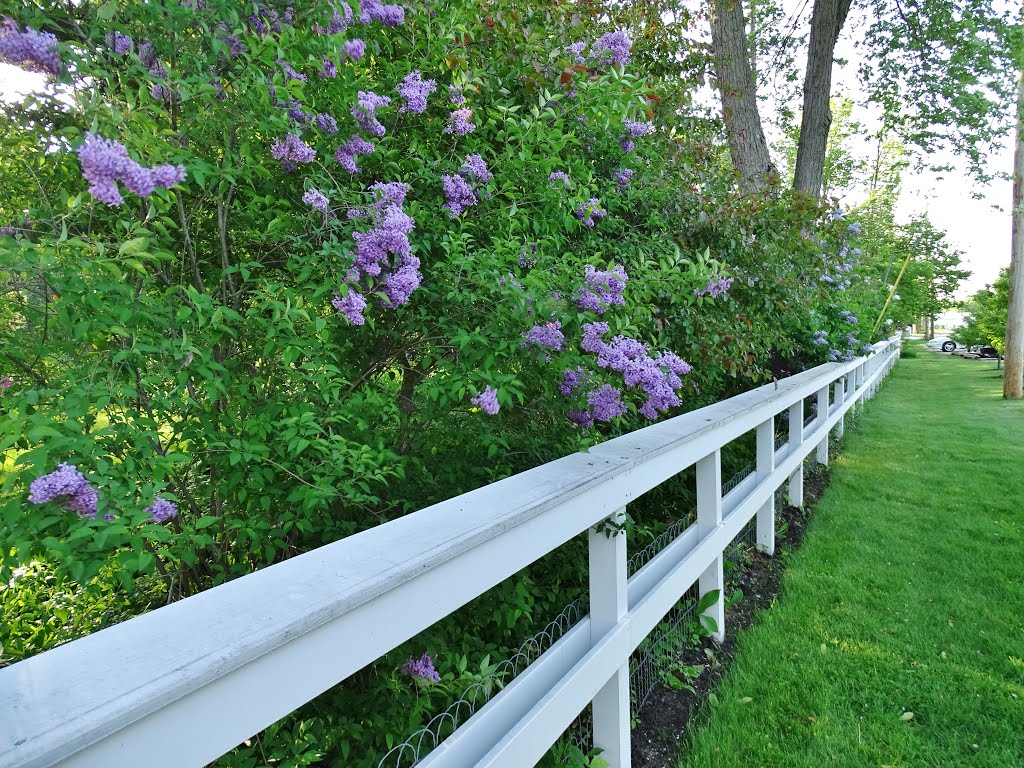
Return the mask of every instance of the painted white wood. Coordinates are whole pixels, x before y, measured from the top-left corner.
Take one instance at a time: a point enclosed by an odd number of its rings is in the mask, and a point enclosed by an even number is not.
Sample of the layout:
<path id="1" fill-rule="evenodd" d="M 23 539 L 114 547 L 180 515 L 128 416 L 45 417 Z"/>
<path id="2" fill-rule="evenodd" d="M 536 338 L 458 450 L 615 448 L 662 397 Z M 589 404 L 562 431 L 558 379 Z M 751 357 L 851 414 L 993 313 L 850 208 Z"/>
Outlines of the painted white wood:
<path id="1" fill-rule="evenodd" d="M 827 386 L 819 390 L 817 394 L 817 420 L 820 421 L 827 419 L 828 407 L 828 398 L 829 392 Z M 829 462 L 829 442 L 827 434 L 823 439 L 818 442 L 816 454 L 816 461 L 822 465 L 827 466 Z"/>
<path id="2" fill-rule="evenodd" d="M 791 451 L 799 450 L 803 443 L 803 400 L 801 399 L 789 406 L 789 444 Z M 803 463 L 801 462 L 790 478 L 788 488 L 789 503 L 798 508 L 803 508 Z"/>
<path id="3" fill-rule="evenodd" d="M 766 481 L 773 474 L 775 467 L 774 432 L 774 418 L 770 418 L 758 425 L 756 433 L 756 466 L 755 477 L 760 482 Z M 756 534 L 756 546 L 758 550 L 770 556 L 774 556 L 775 548 L 775 496 L 773 492 L 769 498 L 759 509 L 757 513 Z"/>
<path id="4" fill-rule="evenodd" d="M 697 461 L 696 468 L 697 522 L 698 536 L 703 540 L 715 533 L 722 523 L 723 518 L 721 486 L 721 457 L 720 450 L 716 450 Z M 717 642 L 723 642 L 725 635 L 724 590 L 724 558 L 720 552 L 699 577 L 699 593 L 701 597 L 712 591 L 718 591 L 718 600 L 702 613 L 712 620 L 715 626 L 712 635 Z"/>
<path id="5" fill-rule="evenodd" d="M 583 620 L 440 747 L 423 765 L 532 765 L 580 711 L 625 668 L 630 653 L 695 582 L 720 581 L 721 552 L 858 400 L 873 394 L 899 354 L 898 340 L 876 344 L 871 357 L 846 364 L 831 364 L 619 438 L 332 544 L 0 670 L 0 768 L 71 766 L 198 768 L 561 544 L 623 508 L 630 501 L 690 465 L 698 462 L 698 503 L 705 514 L 624 585 L 616 574 L 613 613 L 595 603 L 609 629 L 602 633 Z M 743 434 L 790 408 L 790 443 L 776 454 L 772 471 L 759 461 L 758 470 L 722 499 L 719 448 Z M 803 435 L 800 402 L 839 378 L 860 371 L 861 383 Z M 624 593 L 630 610 L 621 616 Z"/>
<path id="6" fill-rule="evenodd" d="M 627 586 L 627 546 L 625 529 L 625 508 L 608 517 L 606 524 L 591 528 L 588 535 L 589 545 L 589 579 L 591 646 L 596 647 L 600 641 L 625 615 L 628 609 Z M 592 703 L 594 745 L 602 750 L 602 756 L 611 768 L 630 768 L 630 721 L 629 670 L 627 658 L 598 691 Z"/>

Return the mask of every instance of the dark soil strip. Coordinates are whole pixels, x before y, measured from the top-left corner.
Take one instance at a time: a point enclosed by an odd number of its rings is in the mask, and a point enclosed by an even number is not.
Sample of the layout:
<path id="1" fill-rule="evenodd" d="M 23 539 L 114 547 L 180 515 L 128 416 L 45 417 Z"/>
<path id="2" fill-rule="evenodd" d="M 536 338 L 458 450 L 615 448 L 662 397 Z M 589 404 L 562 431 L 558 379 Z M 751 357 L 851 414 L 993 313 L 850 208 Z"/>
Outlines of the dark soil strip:
<path id="1" fill-rule="evenodd" d="M 777 530 L 784 529 L 784 533 L 777 536 L 775 557 L 770 557 L 754 551 L 727 574 L 727 595 L 737 589 L 742 590 L 743 598 L 726 611 L 726 640 L 721 646 L 708 640 L 699 646 L 686 648 L 679 655 L 680 665 L 702 668 L 698 676 L 686 680 L 693 690 L 673 690 L 663 685 L 657 685 L 639 713 L 638 722 L 632 733 L 632 765 L 636 768 L 667 768 L 677 763 L 688 723 L 700 710 L 701 706 L 728 668 L 734 653 L 737 633 L 751 626 L 759 612 L 770 608 L 779 594 L 784 566 L 783 553 L 798 547 L 802 541 L 813 505 L 820 497 L 828 483 L 828 470 L 816 467 L 814 474 L 805 470 L 804 487 L 805 511 L 788 505 L 777 512 Z"/>

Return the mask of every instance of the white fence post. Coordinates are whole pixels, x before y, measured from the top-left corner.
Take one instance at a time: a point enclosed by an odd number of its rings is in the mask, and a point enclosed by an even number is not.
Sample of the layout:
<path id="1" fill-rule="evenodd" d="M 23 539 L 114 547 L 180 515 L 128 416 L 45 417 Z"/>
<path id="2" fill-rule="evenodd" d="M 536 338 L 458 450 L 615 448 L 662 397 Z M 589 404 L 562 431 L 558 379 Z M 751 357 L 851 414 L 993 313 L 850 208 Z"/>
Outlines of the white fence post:
<path id="1" fill-rule="evenodd" d="M 817 410 L 818 414 L 817 421 L 822 424 L 828 419 L 829 399 L 829 388 L 826 386 L 817 391 Z M 829 462 L 829 435 L 827 431 L 819 443 L 816 450 L 816 461 L 822 465 L 827 466 Z"/>
<path id="2" fill-rule="evenodd" d="M 795 451 L 803 442 L 803 400 L 799 400 L 789 407 L 789 441 L 790 451 Z M 803 508 L 803 463 L 801 462 L 789 480 L 788 495 L 792 505 L 799 508 Z"/>
<path id="3" fill-rule="evenodd" d="M 845 402 L 847 398 L 847 377 L 843 376 L 838 379 L 835 384 L 836 388 L 836 393 L 835 397 L 837 405 L 841 407 Z M 836 429 L 836 436 L 841 439 L 844 437 L 845 429 L 845 413 L 840 416 Z"/>
<path id="4" fill-rule="evenodd" d="M 764 482 L 771 475 L 775 467 L 774 430 L 774 416 L 758 425 L 756 432 L 756 472 L 758 483 Z M 773 492 L 756 514 L 756 549 L 770 556 L 774 555 L 775 547 L 775 493 Z"/>
<path id="5" fill-rule="evenodd" d="M 625 530 L 612 531 L 612 526 L 622 526 L 625 521 L 625 507 L 606 519 L 605 524 L 589 529 L 589 577 L 591 632 L 591 646 L 595 645 L 621 620 L 628 610 L 627 586 L 627 546 Z M 594 745 L 602 750 L 601 756 L 611 768 L 631 768 L 629 663 L 627 658 L 592 700 Z"/>
<path id="6" fill-rule="evenodd" d="M 716 450 L 696 462 L 697 482 L 697 523 L 698 539 L 703 540 L 722 524 L 721 459 L 720 450 Z M 718 590 L 719 596 L 718 601 L 702 613 L 714 621 L 717 630 L 711 634 L 718 643 L 724 641 L 725 618 L 724 613 L 724 585 L 723 556 L 720 552 L 699 578 L 699 593 L 701 597 L 711 591 Z"/>

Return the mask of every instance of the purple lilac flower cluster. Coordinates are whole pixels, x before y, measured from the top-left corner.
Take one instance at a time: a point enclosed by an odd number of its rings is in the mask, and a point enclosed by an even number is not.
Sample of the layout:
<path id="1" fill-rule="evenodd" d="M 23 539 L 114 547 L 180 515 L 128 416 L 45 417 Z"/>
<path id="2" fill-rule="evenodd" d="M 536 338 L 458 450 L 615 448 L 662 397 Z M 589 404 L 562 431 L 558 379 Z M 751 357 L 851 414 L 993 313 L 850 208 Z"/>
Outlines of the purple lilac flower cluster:
<path id="1" fill-rule="evenodd" d="M 115 30 L 109 33 L 106 37 L 106 42 L 115 55 L 123 57 L 131 51 L 132 45 L 132 38 L 128 35 L 122 33 Z"/>
<path id="2" fill-rule="evenodd" d="M 278 139 L 271 147 L 271 157 L 281 161 L 283 169 L 287 172 L 292 172 L 301 164 L 307 164 L 313 161 L 316 156 L 315 150 L 309 146 L 295 133 L 288 133 L 284 139 Z"/>
<path id="3" fill-rule="evenodd" d="M 399 26 L 404 23 L 404 9 L 401 5 L 393 4 L 385 5 L 379 0 L 361 0 L 359 4 L 360 10 L 360 22 L 366 26 L 374 21 L 380 21 L 382 26 L 389 27 Z"/>
<path id="4" fill-rule="evenodd" d="M 345 1 L 338 4 L 332 4 L 333 8 L 332 18 L 326 27 L 316 22 L 312 28 L 313 32 L 318 35 L 329 35 L 338 34 L 344 32 L 352 22 L 353 16 L 351 7 Z"/>
<path id="5" fill-rule="evenodd" d="M 160 496 L 156 496 L 153 504 L 146 510 L 149 513 L 151 521 L 160 523 L 165 522 L 178 516 L 179 512 L 177 505 L 170 501 Z"/>
<path id="6" fill-rule="evenodd" d="M 327 211 L 329 207 L 329 198 L 316 188 L 311 188 L 302 195 L 302 201 L 316 210 L 323 212 Z"/>
<path id="7" fill-rule="evenodd" d="M 445 132 L 457 136 L 463 136 L 475 131 L 476 127 L 471 121 L 472 113 L 471 109 L 461 108 L 453 111 L 450 116 L 450 120 L 448 124 L 445 128 Z"/>
<path id="8" fill-rule="evenodd" d="M 362 325 L 366 322 L 363 315 L 366 305 L 366 300 L 360 293 L 353 288 L 349 288 L 348 292 L 344 297 L 337 293 L 331 303 L 333 307 L 349 321 L 352 325 Z"/>
<path id="9" fill-rule="evenodd" d="M 145 168 L 130 158 L 125 147 L 119 143 L 90 133 L 77 151 L 84 178 L 90 183 L 88 190 L 97 200 L 112 206 L 120 205 L 123 201 L 116 182 L 121 183 L 136 195 L 146 197 L 158 188 L 169 188 L 184 181 L 186 174 L 184 166 L 167 164 Z"/>
<path id="10" fill-rule="evenodd" d="M 563 50 L 566 55 L 574 65 L 581 66 L 585 65 L 584 50 L 586 47 L 586 41 L 579 41 L 565 47 Z"/>
<path id="11" fill-rule="evenodd" d="M 351 113 L 363 129 L 374 136 L 381 137 L 385 135 L 386 130 L 376 117 L 376 110 L 381 107 L 388 106 L 391 102 L 391 98 L 384 96 L 380 96 L 372 92 L 358 91 L 358 98 L 357 105 L 352 109 Z"/>
<path id="12" fill-rule="evenodd" d="M 13 386 L 15 382 L 15 380 L 13 376 L 8 375 L 0 378 L 0 393 L 6 392 L 9 388 Z"/>
<path id="13" fill-rule="evenodd" d="M 57 39 L 55 35 L 27 28 L 20 32 L 17 22 L 7 17 L 3 17 L 0 27 L 0 59 L 14 65 L 56 77 L 60 74 L 60 60 L 57 53 Z"/>
<path id="14" fill-rule="evenodd" d="M 822 346 L 828 344 L 828 332 L 824 330 L 816 330 L 812 339 L 812 343 L 817 346 Z"/>
<path id="15" fill-rule="evenodd" d="M 351 276 L 357 283 L 368 277 L 383 281 L 384 301 L 392 307 L 408 303 L 410 295 L 420 286 L 419 259 L 413 255 L 408 237 L 415 225 L 413 220 L 402 208 L 410 186 L 403 183 L 376 183 L 370 187 L 376 198 L 366 212 L 372 220 L 372 228 L 364 233 L 355 232 L 352 236 L 356 243 L 356 256 Z M 342 300 L 344 306 L 351 309 L 358 304 L 358 299 L 351 298 L 355 290 L 350 288 L 348 303 Z M 343 309 L 339 308 L 354 324 L 359 324 Z"/>
<path id="16" fill-rule="evenodd" d="M 634 172 L 631 168 L 621 168 L 613 174 L 613 178 L 620 189 L 624 189 L 629 186 L 631 180 Z"/>
<path id="17" fill-rule="evenodd" d="M 850 233 L 855 235 L 859 235 L 861 231 L 861 227 L 860 223 L 855 222 L 850 224 L 847 228 Z"/>
<path id="18" fill-rule="evenodd" d="M 254 13 L 245 18 L 247 25 L 254 34 L 263 35 L 280 32 L 283 25 L 290 25 L 293 20 L 293 12 L 290 7 L 286 9 L 284 16 L 280 15 L 276 10 L 257 2 Z"/>
<path id="19" fill-rule="evenodd" d="M 550 173 L 548 178 L 549 184 L 553 184 L 557 181 L 562 181 L 565 188 L 571 188 L 572 184 L 569 175 L 562 171 L 555 171 Z"/>
<path id="20" fill-rule="evenodd" d="M 307 81 L 307 76 L 297 71 L 284 59 L 279 59 L 277 63 L 280 65 L 288 80 L 293 80 L 303 82 Z"/>
<path id="21" fill-rule="evenodd" d="M 565 369 L 563 372 L 563 377 L 562 381 L 559 385 L 559 390 L 563 395 L 570 396 L 586 386 L 590 382 L 590 377 L 580 366 L 575 369 Z"/>
<path id="22" fill-rule="evenodd" d="M 588 412 L 593 420 L 607 422 L 624 414 L 627 410 L 626 405 L 622 402 L 620 390 L 609 384 L 605 384 L 589 394 L 587 398 Z"/>
<path id="23" fill-rule="evenodd" d="M 476 405 L 489 415 L 496 415 L 500 409 L 500 405 L 497 398 L 497 390 L 488 385 L 483 391 L 471 399 L 471 402 Z"/>
<path id="24" fill-rule="evenodd" d="M 599 314 L 603 314 L 606 308 L 615 305 L 621 306 L 625 304 L 624 291 L 628 276 L 623 266 L 617 265 L 613 269 L 604 271 L 598 269 L 588 264 L 585 268 L 584 281 L 577 304 L 580 309 L 586 311 L 593 311 Z"/>
<path id="25" fill-rule="evenodd" d="M 61 463 L 55 471 L 35 479 L 30 485 L 29 501 L 36 504 L 58 501 L 62 502 L 66 508 L 77 513 L 81 517 L 96 518 L 99 493 L 74 465 Z"/>
<path id="26" fill-rule="evenodd" d="M 839 317 L 849 324 L 855 324 L 858 322 L 858 318 L 854 314 L 848 310 L 843 309 L 839 313 Z"/>
<path id="27" fill-rule="evenodd" d="M 576 210 L 576 217 L 582 221 L 588 227 L 593 227 L 595 224 L 595 218 L 603 218 L 607 212 L 599 207 L 599 200 L 596 198 L 590 198 L 587 203 Z"/>
<path id="28" fill-rule="evenodd" d="M 457 218 L 466 208 L 476 205 L 479 201 L 477 194 L 469 180 L 484 184 L 494 176 L 487 168 L 480 154 L 468 155 L 458 174 L 450 175 L 442 175 L 443 190 L 450 218 Z"/>
<path id="29" fill-rule="evenodd" d="M 532 329 L 523 336 L 522 347 L 534 344 L 541 348 L 546 348 L 561 352 L 564 347 L 564 335 L 561 330 L 561 321 L 551 321 L 543 324 L 535 324 Z"/>
<path id="30" fill-rule="evenodd" d="M 461 106 L 465 104 L 466 100 L 462 86 L 458 85 L 450 85 L 448 90 L 449 96 L 449 101 L 456 106 Z"/>
<path id="31" fill-rule="evenodd" d="M 421 74 L 418 70 L 412 70 L 396 89 L 406 103 L 400 108 L 400 112 L 410 112 L 414 114 L 420 114 L 426 110 L 428 96 L 436 90 L 437 86 L 435 80 L 423 80 Z"/>
<path id="32" fill-rule="evenodd" d="M 365 54 L 366 45 L 364 41 L 360 39 L 345 40 L 344 48 L 347 55 L 354 61 L 359 61 Z"/>
<path id="33" fill-rule="evenodd" d="M 9 236 L 13 237 L 18 234 L 18 230 L 16 227 L 4 226 L 0 226 L 0 236 Z"/>
<path id="34" fill-rule="evenodd" d="M 655 132 L 654 124 L 626 119 L 624 125 L 629 135 L 634 138 L 641 138 Z"/>
<path id="35" fill-rule="evenodd" d="M 344 169 L 353 174 L 359 173 L 360 169 L 357 164 L 356 159 L 359 155 L 363 155 L 373 153 L 375 145 L 354 133 L 351 138 L 342 145 L 338 147 L 335 153 L 335 159 Z"/>
<path id="36" fill-rule="evenodd" d="M 338 68 L 336 63 L 330 59 L 324 59 L 320 68 L 320 73 L 322 77 L 330 79 L 336 78 L 338 74 Z"/>
<path id="37" fill-rule="evenodd" d="M 706 296 L 710 298 L 716 298 L 720 295 L 725 293 L 730 289 L 733 282 L 733 278 L 720 277 L 711 279 L 703 288 L 694 289 L 694 295 L 698 297 Z"/>
<path id="38" fill-rule="evenodd" d="M 631 57 L 630 50 L 632 46 L 632 39 L 625 31 L 617 30 L 603 35 L 595 42 L 591 49 L 591 53 L 598 61 L 601 66 L 616 65 L 625 65 L 629 63 Z"/>
<path id="39" fill-rule="evenodd" d="M 401 673 L 410 676 L 434 682 L 440 682 L 440 677 L 434 667 L 432 659 L 428 653 L 424 653 L 420 659 L 416 660 L 408 660 L 401 668 Z"/>
<path id="40" fill-rule="evenodd" d="M 338 124 L 334 117 L 325 113 L 319 113 L 316 117 L 314 122 L 320 130 L 332 135 L 337 133 L 338 129 Z"/>
<path id="41" fill-rule="evenodd" d="M 630 387 L 639 386 L 649 397 L 639 412 L 651 420 L 655 419 L 658 413 L 678 405 L 680 401 L 676 391 L 682 387 L 681 377 L 691 372 L 692 367 L 672 352 L 660 352 L 652 358 L 645 344 L 624 335 L 615 336 L 610 343 L 601 338 L 610 331 L 607 323 L 589 323 L 584 325 L 584 333 L 581 348 L 598 356 L 598 366 L 622 373 L 624 384 Z M 597 420 L 602 420 L 596 411 L 591 410 Z"/>

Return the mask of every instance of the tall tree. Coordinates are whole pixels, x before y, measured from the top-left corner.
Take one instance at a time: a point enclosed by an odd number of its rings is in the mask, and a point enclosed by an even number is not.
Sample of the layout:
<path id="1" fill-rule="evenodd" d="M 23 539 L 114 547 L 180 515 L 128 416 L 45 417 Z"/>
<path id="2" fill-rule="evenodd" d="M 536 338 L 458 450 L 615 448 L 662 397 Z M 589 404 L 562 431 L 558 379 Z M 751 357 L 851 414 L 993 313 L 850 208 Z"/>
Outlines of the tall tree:
<path id="1" fill-rule="evenodd" d="M 1021 399 L 1024 388 L 1024 70 L 1018 78 L 1017 126 L 1014 167 L 1011 256 L 1009 275 L 1008 302 L 1006 331 L 1005 366 L 1003 396 L 1008 399 Z"/>
<path id="2" fill-rule="evenodd" d="M 713 55 L 716 71 L 716 85 L 721 97 L 723 113 L 733 166 L 739 174 L 743 188 L 750 191 L 764 188 L 777 171 L 771 159 L 758 108 L 756 92 L 756 81 L 746 34 L 746 26 L 742 0 L 712 0 L 710 7 L 710 21 Z"/>
<path id="3" fill-rule="evenodd" d="M 822 187 L 827 142 L 832 119 L 830 100 L 834 52 L 838 37 L 850 8 L 851 0 L 816 0 L 812 14 L 810 39 L 803 97 L 803 109 L 793 186 L 797 190 L 817 197 Z"/>

